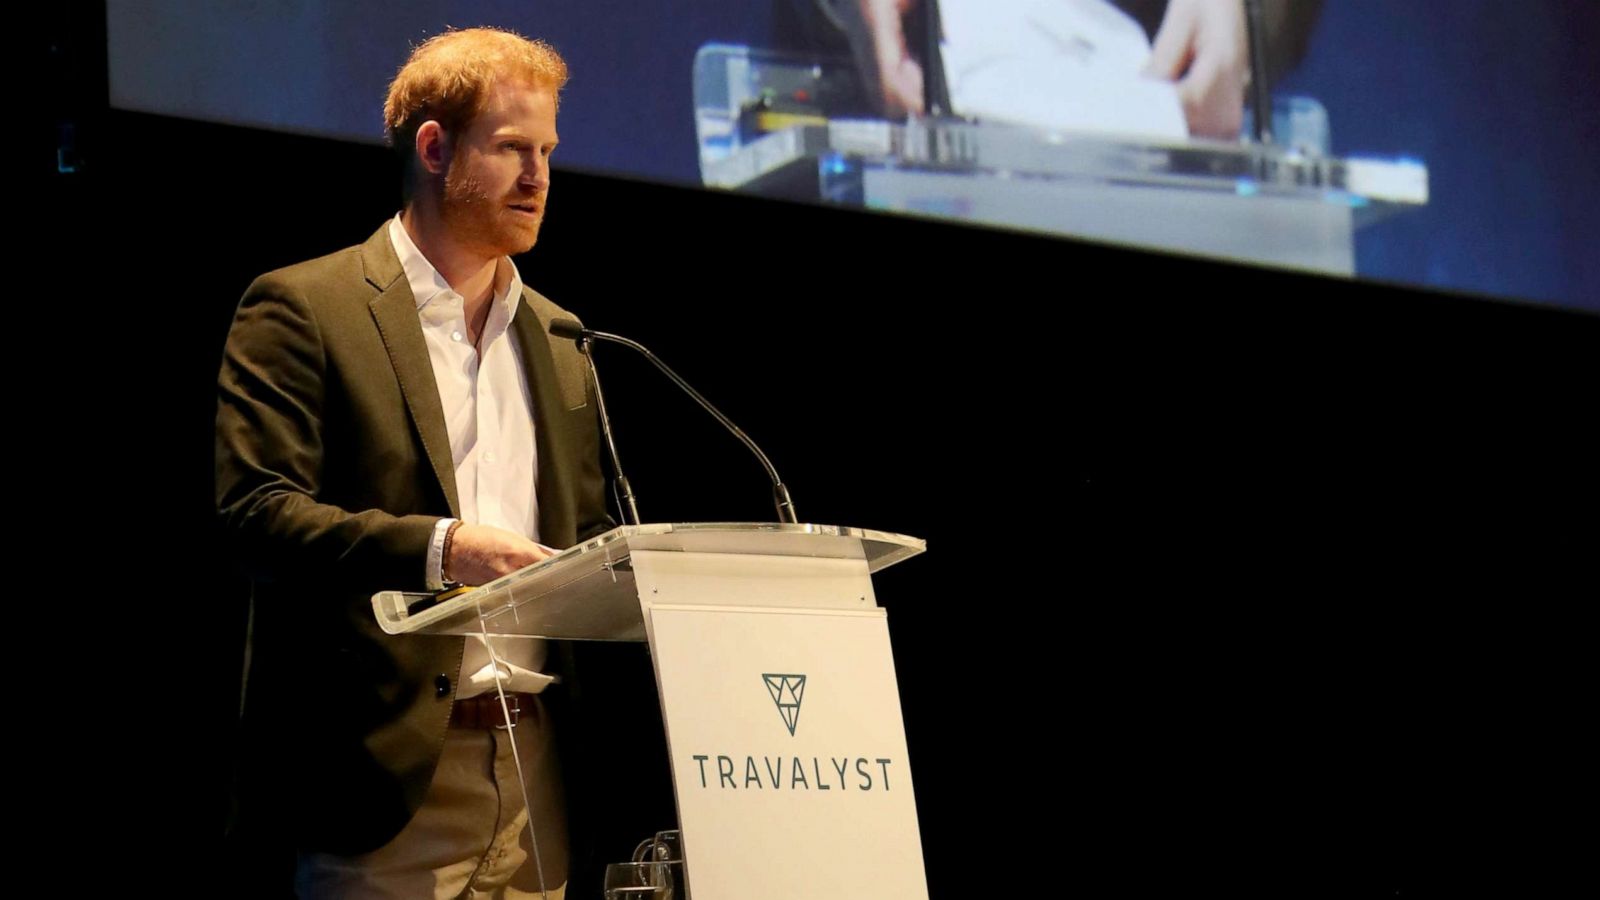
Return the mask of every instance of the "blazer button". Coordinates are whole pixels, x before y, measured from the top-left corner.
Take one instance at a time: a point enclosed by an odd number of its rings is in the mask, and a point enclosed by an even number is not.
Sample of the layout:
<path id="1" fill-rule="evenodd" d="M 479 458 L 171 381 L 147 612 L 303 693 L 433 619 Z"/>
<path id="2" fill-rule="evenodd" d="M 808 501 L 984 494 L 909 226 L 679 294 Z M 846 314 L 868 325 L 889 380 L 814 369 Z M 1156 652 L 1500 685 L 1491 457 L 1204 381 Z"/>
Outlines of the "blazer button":
<path id="1" fill-rule="evenodd" d="M 451 695 L 451 681 L 445 674 L 438 674 L 435 679 L 436 696 L 441 698 Z"/>

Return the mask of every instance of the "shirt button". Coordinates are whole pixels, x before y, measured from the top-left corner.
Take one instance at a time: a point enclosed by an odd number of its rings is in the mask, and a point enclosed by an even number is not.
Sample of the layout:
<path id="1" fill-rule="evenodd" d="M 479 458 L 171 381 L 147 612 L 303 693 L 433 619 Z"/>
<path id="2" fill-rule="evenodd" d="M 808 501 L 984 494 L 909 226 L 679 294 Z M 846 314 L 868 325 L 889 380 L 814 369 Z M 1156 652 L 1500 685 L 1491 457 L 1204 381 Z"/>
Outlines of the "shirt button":
<path id="1" fill-rule="evenodd" d="M 436 696 L 441 698 L 449 695 L 451 691 L 451 681 L 448 676 L 439 673 L 434 680 Z"/>
<path id="2" fill-rule="evenodd" d="M 496 454 L 492 451 L 487 451 L 484 455 L 484 460 L 489 463 L 494 463 L 496 460 Z"/>
<path id="3" fill-rule="evenodd" d="M 454 341 L 459 342 L 463 341 L 463 334 L 458 330 L 452 332 L 451 336 Z"/>

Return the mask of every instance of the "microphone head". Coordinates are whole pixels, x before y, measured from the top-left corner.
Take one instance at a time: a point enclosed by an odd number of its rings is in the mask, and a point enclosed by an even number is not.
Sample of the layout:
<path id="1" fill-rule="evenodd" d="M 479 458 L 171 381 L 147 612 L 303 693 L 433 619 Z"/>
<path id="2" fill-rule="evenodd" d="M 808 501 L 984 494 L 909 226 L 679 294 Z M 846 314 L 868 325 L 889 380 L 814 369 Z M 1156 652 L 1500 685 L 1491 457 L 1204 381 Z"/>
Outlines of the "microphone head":
<path id="1" fill-rule="evenodd" d="M 583 339 L 585 330 L 577 321 L 570 319 L 555 319 L 550 323 L 549 333 L 555 336 L 575 340 Z"/>

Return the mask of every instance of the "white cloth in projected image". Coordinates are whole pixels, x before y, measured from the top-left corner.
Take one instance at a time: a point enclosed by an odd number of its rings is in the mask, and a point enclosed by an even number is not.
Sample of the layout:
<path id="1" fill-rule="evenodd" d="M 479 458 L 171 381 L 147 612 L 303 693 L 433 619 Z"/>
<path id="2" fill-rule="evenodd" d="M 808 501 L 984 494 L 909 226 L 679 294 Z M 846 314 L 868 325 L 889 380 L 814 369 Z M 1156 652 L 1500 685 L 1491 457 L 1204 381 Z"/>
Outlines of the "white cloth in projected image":
<path id="1" fill-rule="evenodd" d="M 941 51 L 952 108 L 966 117 L 1056 129 L 1099 131 L 1177 139 L 1189 136 L 1184 114 L 1173 84 L 1141 76 L 1152 49 L 1141 25 L 1103 0 L 944 0 L 940 5 L 943 36 Z"/>

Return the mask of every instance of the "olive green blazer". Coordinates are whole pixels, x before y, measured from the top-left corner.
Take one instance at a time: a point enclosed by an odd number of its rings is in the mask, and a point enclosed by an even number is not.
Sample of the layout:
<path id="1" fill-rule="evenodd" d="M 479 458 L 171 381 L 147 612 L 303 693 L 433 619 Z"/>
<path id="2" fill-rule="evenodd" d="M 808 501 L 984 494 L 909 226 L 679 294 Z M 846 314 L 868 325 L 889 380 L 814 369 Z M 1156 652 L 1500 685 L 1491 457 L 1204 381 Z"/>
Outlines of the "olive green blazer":
<path id="1" fill-rule="evenodd" d="M 238 814 L 275 822 L 299 848 L 354 854 L 380 846 L 397 834 L 423 800 L 442 747 L 464 644 L 461 637 L 384 635 L 376 624 L 369 596 L 383 589 L 423 590 L 426 555 L 436 520 L 460 509 L 445 421 L 414 298 L 384 224 L 364 244 L 262 275 L 244 293 L 228 336 L 219 379 L 215 495 L 222 528 L 253 582 L 244 692 Z M 550 321 L 572 316 L 526 286 L 512 328 L 519 344 L 535 415 L 540 538 L 561 549 L 613 526 L 606 512 L 597 423 L 584 360 L 571 341 L 548 336 Z"/>

